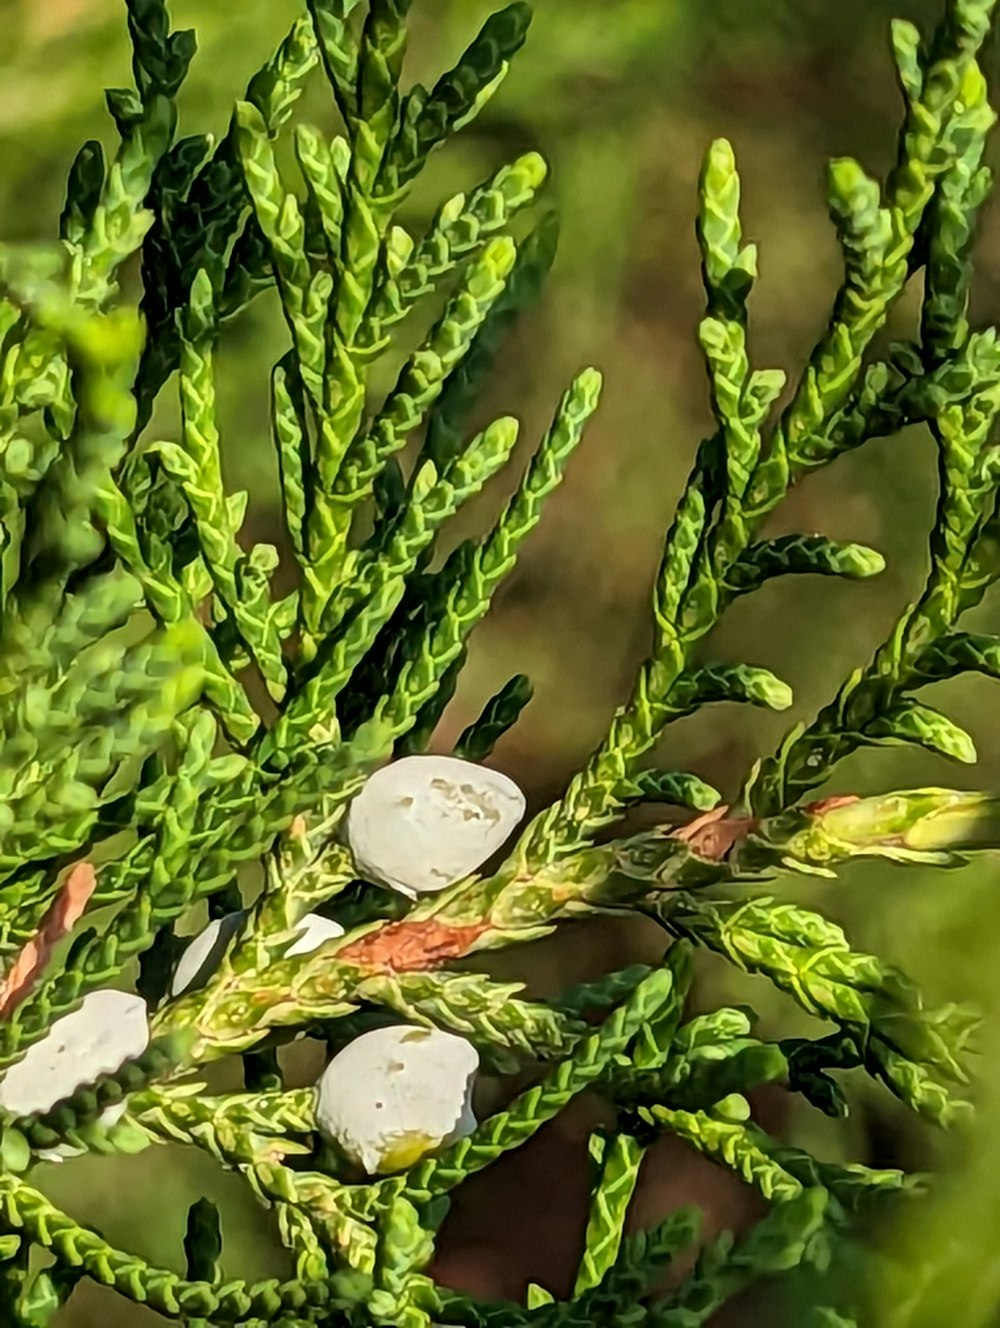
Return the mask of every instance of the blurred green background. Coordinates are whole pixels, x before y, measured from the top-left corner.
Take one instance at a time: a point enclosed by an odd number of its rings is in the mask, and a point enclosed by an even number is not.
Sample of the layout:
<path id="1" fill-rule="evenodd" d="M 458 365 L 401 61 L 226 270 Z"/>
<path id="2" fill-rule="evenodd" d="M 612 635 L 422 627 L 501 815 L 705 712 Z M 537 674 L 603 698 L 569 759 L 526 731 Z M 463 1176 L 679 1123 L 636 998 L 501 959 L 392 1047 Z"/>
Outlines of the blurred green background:
<path id="1" fill-rule="evenodd" d="M 887 35 L 892 16 L 932 23 L 940 0 L 536 0 L 534 33 L 499 96 L 479 122 L 433 164 L 405 216 L 417 228 L 439 198 L 478 181 L 515 153 L 538 146 L 554 167 L 551 198 L 564 220 L 560 254 L 544 295 L 510 339 L 482 403 L 482 415 L 516 412 L 532 446 L 570 375 L 587 362 L 606 371 L 607 397 L 578 457 L 477 639 L 441 742 L 445 745 L 513 671 L 530 673 L 537 697 L 496 758 L 521 781 L 535 807 L 553 797 L 601 734 L 648 644 L 648 601 L 663 534 L 710 413 L 695 332 L 702 301 L 693 226 L 700 155 L 716 135 L 732 139 L 743 176 L 745 231 L 761 248 L 762 278 L 752 300 L 754 361 L 797 373 L 826 320 L 839 275 L 837 246 L 825 213 L 821 172 L 830 155 L 852 155 L 881 175 L 893 161 L 899 108 Z M 796 717 L 811 715 L 852 667 L 865 661 L 921 582 L 935 493 L 931 438 L 917 432 L 872 444 L 801 486 L 775 518 L 773 530 L 816 530 L 873 544 L 888 556 L 888 571 L 868 586 L 790 579 L 737 604 L 711 644 L 715 656 L 769 665 L 796 687 Z M 871 1276 L 871 1322 L 900 1325 L 996 1324 L 1000 1277 L 1000 1202 L 993 1179 L 1000 1110 L 991 1108 L 998 1039 L 988 1018 L 977 1068 L 983 1107 L 976 1137 L 944 1144 L 862 1084 L 851 1121 L 831 1127 L 770 1098 L 759 1107 L 775 1127 L 830 1156 L 942 1170 L 934 1201 L 884 1239 L 903 1250 L 904 1271 Z M 67 167 L 84 137 L 113 140 L 101 90 L 128 81 L 128 51 L 121 0 L 0 0 L 0 235 L 11 241 L 54 235 Z M 780 891 L 818 905 L 849 925 L 855 944 L 904 965 L 936 1001 L 973 998 L 992 1016 L 999 984 L 992 958 L 1000 925 L 997 865 L 985 862 L 954 873 L 855 868 L 834 885 L 779 884 Z M 586 1103 L 520 1156 L 478 1181 L 451 1220 L 439 1272 L 458 1286 L 516 1294 L 529 1278 L 563 1289 L 581 1236 Z M 239 1183 L 199 1156 L 167 1150 L 119 1162 L 88 1159 L 44 1171 L 44 1186 L 81 1219 L 99 1223 L 110 1238 L 180 1271 L 184 1202 L 207 1192 L 224 1207 L 229 1275 L 260 1275 L 287 1267 L 265 1214 L 252 1206 Z M 281 543 L 267 425 L 268 368 L 285 344 L 274 306 L 264 298 L 232 329 L 219 369 L 229 485 L 251 490 L 251 536 Z M 175 25 L 197 27 L 200 51 L 181 99 L 183 132 L 225 129 L 231 104 L 298 11 L 295 0 L 175 0 Z M 967 679 L 940 698 L 978 739 L 982 761 L 973 771 L 921 754 L 869 753 L 840 769 L 833 791 L 865 792 L 930 784 L 1000 788 L 1000 722 L 996 687 Z M 661 761 L 698 772 L 732 795 L 753 757 L 772 748 L 790 720 L 739 708 L 706 713 L 671 729 Z M 648 929 L 577 926 L 570 937 L 497 961 L 544 991 L 657 949 Z M 642 1221 L 694 1196 L 706 1205 L 713 1231 L 753 1215 L 747 1196 L 713 1168 L 666 1144 L 651 1162 L 639 1202 Z M 493 6 L 480 0 L 417 0 L 409 75 L 426 81 L 451 62 Z M 758 983 L 739 984 L 712 965 L 702 973 L 699 1001 L 753 1000 L 767 1029 L 795 1027 L 795 1014 Z M 1000 301 L 1000 225 L 988 207 L 979 246 L 975 319 L 996 320 Z M 71 1325 L 158 1323 L 83 1287 L 60 1322 Z M 731 1312 L 728 1323 L 806 1323 L 803 1298 L 755 1296 Z M 332 130 L 327 90 L 317 75 L 300 114 Z M 512 481 L 500 479 L 468 519 L 482 524 Z M 914 293 L 895 312 L 893 329 L 912 328 Z M 168 402 L 153 427 L 170 431 L 176 419 Z M 998 604 L 988 601 L 979 616 L 996 627 Z M 985 60 L 995 86 L 1000 69 L 992 47 Z M 843 1304 L 862 1295 L 853 1273 Z"/>

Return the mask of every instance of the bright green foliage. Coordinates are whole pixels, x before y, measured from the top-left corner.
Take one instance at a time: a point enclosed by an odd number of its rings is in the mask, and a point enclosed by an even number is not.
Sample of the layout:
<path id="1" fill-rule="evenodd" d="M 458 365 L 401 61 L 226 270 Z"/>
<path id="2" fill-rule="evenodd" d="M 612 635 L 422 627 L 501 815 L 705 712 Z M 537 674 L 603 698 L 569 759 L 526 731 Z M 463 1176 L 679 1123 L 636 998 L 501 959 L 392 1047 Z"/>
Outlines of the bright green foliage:
<path id="1" fill-rule="evenodd" d="M 586 1232 L 584 1254 L 574 1290 L 579 1295 L 600 1284 L 607 1272 L 617 1261 L 622 1241 L 625 1216 L 636 1187 L 644 1151 L 642 1145 L 631 1135 L 624 1133 L 610 1138 L 601 1132 L 591 1136 L 590 1151 L 596 1173 L 591 1211 Z"/>
<path id="2" fill-rule="evenodd" d="M 0 251 L 0 943 L 6 971 L 51 916 L 71 863 L 95 867 L 86 914 L 113 907 L 110 924 L 82 928 L 12 992 L 0 1026 L 0 1065 L 9 1067 L 91 991 L 119 982 L 137 957 L 154 1035 L 147 1051 L 40 1113 L 4 1118 L 0 1151 L 0 1299 L 6 1323 L 44 1328 L 84 1276 L 189 1325 L 622 1325 L 692 1328 L 757 1279 L 797 1269 L 825 1271 L 874 1205 L 918 1188 L 903 1172 L 824 1163 L 769 1136 L 754 1123 L 749 1093 L 777 1083 L 829 1116 L 850 1110 L 843 1070 L 863 1071 L 928 1120 L 947 1125 L 967 1111 L 964 1053 L 975 1019 L 958 1006 L 929 1009 L 914 984 L 815 911 L 747 888 L 785 872 L 829 877 L 856 858 L 946 866 L 1000 844 L 998 798 L 936 789 L 804 801 L 859 747 L 908 743 L 969 764 L 973 738 L 923 699 L 924 687 L 967 671 L 1000 676 L 1000 641 L 959 622 L 1000 576 L 1000 477 L 991 440 L 1000 399 L 998 335 L 969 327 L 972 236 L 992 179 L 981 158 L 993 116 L 976 56 L 992 20 L 993 0 L 951 0 L 929 45 L 905 22 L 892 33 L 906 109 L 896 165 L 883 187 L 849 159 L 831 164 L 827 192 L 845 268 L 829 327 L 780 413 L 784 375 L 751 365 L 747 314 L 758 258 L 742 238 L 738 166 L 722 140 L 705 157 L 697 229 L 708 308 L 699 331 L 715 422 L 678 506 L 654 585 L 652 649 L 606 737 L 557 802 L 539 812 L 497 870 L 413 903 L 363 881 L 343 830 L 349 802 L 384 761 L 431 747 L 477 626 L 560 480 L 600 400 L 601 375 L 587 368 L 570 384 L 511 497 L 486 534 L 435 557 L 448 520 L 510 462 L 520 425 L 504 416 L 474 434 L 466 423 L 501 340 L 553 261 L 558 230 L 551 216 L 523 222 L 545 183 L 547 165 L 531 152 L 442 204 L 422 237 L 397 221 L 422 166 L 495 95 L 530 23 L 523 2 L 494 13 L 459 62 L 430 89 L 403 80 L 409 0 L 312 0 L 237 104 L 225 135 L 177 137 L 176 96 L 196 47 L 192 33 L 172 33 L 164 0 L 127 0 L 135 88 L 108 94 L 121 145 L 111 163 L 89 142 L 73 162 L 58 244 L 49 252 Z M 756 664 L 705 658 L 706 640 L 730 602 L 782 574 L 875 577 L 885 565 L 878 551 L 813 534 L 769 535 L 763 524 L 798 478 L 864 442 L 921 423 L 938 445 L 940 489 L 927 584 L 870 663 L 747 775 L 736 807 L 696 774 L 646 764 L 670 723 L 714 703 L 789 708 L 789 685 Z M 431 1026 L 465 1037 L 498 1076 L 531 1069 L 527 1085 L 469 1134 L 390 1175 L 364 1182 L 318 1136 L 315 1090 L 286 1088 L 276 1049 L 298 1034 L 339 1046 L 386 1022 Z M 570 1301 L 534 1285 L 522 1305 L 481 1303 L 434 1285 L 427 1272 L 453 1190 L 521 1145 L 584 1091 L 604 1097 L 612 1123 L 591 1137 L 592 1195 L 584 1250 Z M 204 1150 L 273 1210 L 296 1271 L 289 1282 L 224 1280 L 219 1213 L 205 1200 L 188 1212 L 184 1277 L 115 1248 L 52 1204 L 30 1179 L 41 1151 L 130 1152 L 166 1141 Z M 216 347 L 247 302 L 274 285 L 288 342 L 271 375 L 271 416 L 286 537 L 283 550 L 246 541 L 246 495 L 225 490 L 216 392 Z M 662 962 L 608 974 L 546 1003 L 452 961 L 547 934 L 566 919 L 628 909 L 657 920 L 670 940 Z M 690 1209 L 637 1232 L 630 1207 L 648 1147 L 663 1133 L 680 1138 L 758 1190 L 768 1214 L 745 1235 L 704 1241 Z M 696 949 L 768 981 L 824 1026 L 813 1035 L 765 1041 L 742 1009 L 685 1013 Z M 237 916 L 230 948 L 198 989 L 168 1000 L 170 967 L 194 906 Z M 515 675 L 456 741 L 457 756 L 484 761 L 532 698 L 529 679 Z M 923 277 L 919 333 L 875 359 L 871 346 L 908 281 Z M 280 140 L 307 78 L 325 79 L 342 125 L 334 138 L 301 123 Z M 613 839 L 602 833 L 638 802 L 697 811 L 690 821 Z M 151 407 L 175 373 L 182 415 L 178 439 L 150 437 Z M 288 954 L 305 914 L 319 910 L 347 931 L 308 954 Z M 246 1091 L 209 1096 L 198 1069 L 241 1056 Z M 123 303 L 118 280 L 127 262 L 142 273 L 139 308 Z M 406 316 L 433 303 L 438 319 L 414 349 Z M 403 367 L 379 401 L 375 367 L 389 353 Z M 656 1291 L 666 1265 L 693 1250 L 684 1278 Z M 825 1308 L 816 1324 L 854 1322 Z"/>

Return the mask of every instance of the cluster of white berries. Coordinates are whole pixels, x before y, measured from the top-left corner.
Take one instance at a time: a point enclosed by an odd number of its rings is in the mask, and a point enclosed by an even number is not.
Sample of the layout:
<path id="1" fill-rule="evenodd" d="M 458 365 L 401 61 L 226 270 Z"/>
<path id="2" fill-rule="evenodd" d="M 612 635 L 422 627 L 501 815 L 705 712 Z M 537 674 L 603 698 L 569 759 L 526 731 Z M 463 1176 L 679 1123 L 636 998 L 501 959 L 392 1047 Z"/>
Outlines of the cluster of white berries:
<path id="1" fill-rule="evenodd" d="M 480 1059 L 467 1040 L 439 1030 L 404 1025 L 381 1028 L 356 1038 L 331 1060 L 317 1083 L 316 1125 L 352 1161 L 371 1174 L 403 1170 L 425 1154 L 472 1132 L 476 1124 L 471 1098 Z M 347 812 L 347 837 L 359 873 L 412 898 L 441 891 L 475 871 L 503 845 L 525 813 L 525 800 L 519 788 L 504 775 L 456 758 L 415 755 L 386 766 L 370 778 Z M 74 1091 L 143 1052 L 149 1044 L 147 1006 L 139 996 L 112 990 L 92 991 L 76 1011 L 59 1019 L 0 1080 L 0 1108 L 18 1116 L 47 1110 Z M 176 997 L 206 983 L 241 927 L 245 914 L 235 913 L 211 922 L 186 948 L 174 972 L 169 993 Z M 345 933 L 337 922 L 314 913 L 302 918 L 286 957 L 307 954 Z M 101 1123 L 113 1125 L 125 1110 L 120 1103 L 104 1112 Z M 78 1151 L 62 1145 L 43 1155 L 57 1161 Z"/>
<path id="2" fill-rule="evenodd" d="M 441 891 L 474 872 L 503 846 L 525 813 L 525 798 L 515 783 L 500 773 L 451 757 L 412 756 L 386 766 L 370 778 L 348 810 L 347 833 L 354 859 L 361 873 L 412 898 Z M 395 1026 L 366 1033 L 354 1040 L 333 1058 L 318 1082 L 317 1123 L 348 1157 L 371 1174 L 403 1170 L 424 1155 L 472 1132 L 477 1124 L 470 1101 L 480 1058 L 467 1040 L 440 1030 Z"/>

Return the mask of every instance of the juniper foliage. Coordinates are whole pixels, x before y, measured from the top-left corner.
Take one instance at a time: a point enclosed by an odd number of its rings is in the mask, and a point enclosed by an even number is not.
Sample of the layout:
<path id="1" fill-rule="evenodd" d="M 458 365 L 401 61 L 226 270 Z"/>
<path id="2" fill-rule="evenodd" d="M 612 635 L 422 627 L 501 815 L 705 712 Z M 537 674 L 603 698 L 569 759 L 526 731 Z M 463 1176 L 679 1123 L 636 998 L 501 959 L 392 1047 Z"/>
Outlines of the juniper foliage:
<path id="1" fill-rule="evenodd" d="M 529 823 L 500 869 L 410 905 L 362 883 L 341 833 L 346 806 L 382 762 L 430 745 L 476 627 L 561 478 L 600 399 L 600 374 L 588 368 L 567 389 L 514 494 L 489 532 L 434 564 L 440 530 L 510 459 L 519 425 L 504 417 L 470 438 L 468 413 L 502 336 L 551 263 L 556 229 L 534 210 L 547 170 L 534 152 L 442 204 L 426 234 L 414 236 L 395 220 L 423 165 L 497 93 L 531 19 L 521 0 L 493 14 L 462 58 L 429 89 L 402 81 L 409 0 L 313 0 L 237 105 L 224 136 L 178 136 L 176 98 L 195 50 L 193 33 L 172 31 L 164 0 L 128 0 L 134 86 L 107 94 L 121 142 L 113 161 L 87 142 L 72 165 L 58 245 L 0 251 L 0 948 L 9 970 L 42 929 L 74 863 L 96 868 L 87 914 L 114 907 L 111 924 L 79 929 L 0 1024 L 0 1065 L 11 1066 L 90 991 L 120 981 L 138 956 L 155 1035 L 147 1052 L 40 1114 L 4 1120 L 0 1182 L 0 1292 L 10 1324 L 46 1325 L 83 1277 L 189 1324 L 578 1325 L 607 1322 L 693 1328 L 756 1278 L 828 1264 L 873 1204 L 914 1190 L 904 1174 L 822 1163 L 769 1137 L 751 1119 L 746 1093 L 776 1082 L 831 1116 L 849 1109 L 841 1072 L 862 1069 L 928 1121 L 947 1126 L 965 1113 L 967 1010 L 927 1008 L 914 984 L 817 913 L 760 894 L 756 884 L 788 871 L 829 875 L 859 857 L 949 866 L 1000 838 L 995 796 L 933 789 L 809 800 L 851 752 L 878 744 L 916 744 L 963 763 L 976 759 L 972 738 L 924 698 L 927 686 L 967 671 L 1000 674 L 1000 642 L 961 623 L 1000 576 L 1000 472 L 991 440 L 1000 402 L 998 335 L 967 320 L 975 217 L 992 184 L 982 149 L 994 119 L 978 60 L 994 0 L 950 0 L 929 42 L 906 22 L 892 29 L 905 110 L 896 166 L 882 185 L 850 159 L 831 164 L 827 191 L 845 270 L 828 329 L 794 388 L 748 359 L 747 308 L 757 257 L 740 232 L 740 177 L 727 142 L 707 152 L 697 220 L 708 308 L 700 332 L 717 429 L 700 447 L 655 579 L 652 649 L 605 739 L 559 800 Z M 733 807 L 696 775 L 648 765 L 669 724 L 712 703 L 788 708 L 790 688 L 763 667 L 703 659 L 704 641 L 731 602 L 780 574 L 872 577 L 884 566 L 877 551 L 815 535 L 769 537 L 765 523 L 798 479 L 868 441 L 921 423 L 938 445 L 940 493 L 926 586 L 867 666 L 749 773 Z M 297 1032 L 344 1040 L 365 1021 L 403 1018 L 462 1032 L 499 1072 L 543 1061 L 537 1080 L 467 1137 L 395 1175 L 359 1181 L 318 1146 L 312 1091 L 286 1088 L 274 1049 Z M 479 1302 L 436 1285 L 427 1272 L 452 1191 L 527 1139 L 587 1088 L 614 1105 L 616 1126 L 592 1139 L 593 1192 L 584 1253 L 571 1300 L 536 1285 L 523 1305 Z M 39 1151 L 66 1144 L 109 1154 L 169 1141 L 205 1150 L 275 1211 L 296 1270 L 289 1282 L 226 1280 L 218 1214 L 203 1200 L 189 1214 L 184 1277 L 116 1248 L 54 1205 L 31 1181 Z M 215 395 L 215 348 L 248 303 L 273 284 L 287 327 L 287 349 L 271 373 L 271 420 L 295 589 L 279 592 L 277 549 L 245 540 L 246 495 L 224 490 Z M 659 920 L 669 940 L 661 965 L 612 974 L 547 1006 L 450 962 L 545 935 L 566 919 L 625 909 Z M 628 1214 L 647 1148 L 664 1132 L 678 1136 L 761 1192 L 769 1213 L 748 1235 L 701 1243 L 694 1211 L 637 1233 Z M 742 1010 L 685 1013 L 695 948 L 767 979 L 818 1021 L 815 1037 L 763 1041 Z M 167 999 L 177 926 L 199 902 L 225 913 L 247 864 L 266 868 L 237 943 L 203 990 Z M 530 682 L 515 677 L 459 739 L 458 754 L 482 761 L 530 699 Z M 379 401 L 372 366 L 411 341 L 407 317 L 438 299 L 444 311 Z M 609 840 L 604 832 L 638 801 L 672 804 L 694 813 L 687 824 Z M 326 79 L 343 128 L 335 138 L 291 120 L 307 77 Z M 345 923 L 347 935 L 306 956 L 283 958 L 296 924 L 312 908 Z M 881 356 L 872 348 L 897 298 L 922 280 L 920 328 Z M 247 1091 L 210 1097 L 197 1072 L 226 1056 L 243 1057 Z M 181 436 L 165 441 L 148 428 L 156 397 L 177 385 Z M 663 1269 L 692 1248 L 697 1262 L 667 1293 L 656 1290 Z M 126 297 L 130 268 L 141 272 L 141 300 Z M 827 1323 L 853 1322 L 844 1305 L 819 1315 Z M 275 149 L 291 138 L 294 175 Z M 128 1098 L 117 1124 L 103 1113 Z"/>

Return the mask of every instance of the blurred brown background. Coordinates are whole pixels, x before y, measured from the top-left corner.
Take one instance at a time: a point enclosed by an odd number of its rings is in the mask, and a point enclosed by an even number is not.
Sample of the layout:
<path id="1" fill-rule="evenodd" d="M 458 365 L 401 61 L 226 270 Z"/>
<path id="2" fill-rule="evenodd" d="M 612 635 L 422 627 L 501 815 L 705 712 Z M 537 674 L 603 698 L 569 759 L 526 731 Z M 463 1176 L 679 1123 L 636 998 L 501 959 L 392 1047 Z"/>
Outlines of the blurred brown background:
<path id="1" fill-rule="evenodd" d="M 568 378 L 585 362 L 606 372 L 606 399 L 563 487 L 479 634 L 441 743 L 459 731 L 511 672 L 530 673 L 537 697 L 495 759 L 522 782 L 535 806 L 554 796 L 601 734 L 647 646 L 649 594 L 664 531 L 710 413 L 695 332 L 702 305 L 693 227 L 700 156 L 716 135 L 732 139 L 743 176 L 745 232 L 760 245 L 762 277 L 752 300 L 754 361 L 796 374 L 825 323 L 839 276 L 838 251 L 824 208 L 822 170 L 829 155 L 852 155 L 881 176 L 893 160 L 899 109 L 887 31 L 893 15 L 931 24 L 941 0 L 536 0 L 533 35 L 492 107 L 429 171 L 405 218 L 418 228 L 438 199 L 479 180 L 514 153 L 538 146 L 554 166 L 551 198 L 564 218 L 561 251 L 544 296 L 510 340 L 482 404 L 482 416 L 513 411 L 524 420 L 524 448 L 532 447 Z M 931 439 L 918 433 L 872 444 L 802 486 L 774 519 L 774 530 L 817 530 L 874 544 L 889 558 L 886 574 L 864 587 L 814 580 L 779 582 L 737 605 L 711 644 L 717 657 L 768 664 L 796 687 L 795 718 L 810 715 L 854 665 L 865 661 L 922 579 L 935 491 Z M 101 90 L 129 80 L 123 6 L 116 0 L 0 0 L 0 236 L 13 241 L 54 235 L 67 166 L 85 136 L 113 142 Z M 995 1323 L 1000 1260 L 1000 1209 L 992 1188 L 991 1024 L 979 1070 L 986 1083 L 981 1133 L 971 1148 L 943 1147 L 877 1091 L 859 1084 L 858 1107 L 848 1124 L 834 1126 L 774 1101 L 761 1106 L 789 1136 L 835 1157 L 944 1169 L 940 1195 L 903 1234 L 913 1280 L 931 1286 L 904 1312 L 895 1280 L 873 1272 L 874 1323 L 974 1325 Z M 973 998 L 989 1010 L 996 1005 L 992 953 L 1000 923 L 995 863 L 951 873 L 856 868 L 835 885 L 778 884 L 848 923 L 856 944 L 905 965 L 935 1000 Z M 581 1233 L 587 1103 L 515 1159 L 475 1183 L 452 1219 L 440 1274 L 470 1289 L 518 1294 L 528 1278 L 565 1291 Z M 185 1201 L 207 1192 L 224 1205 L 227 1273 L 259 1275 L 286 1267 L 264 1214 L 251 1206 L 238 1183 L 201 1157 L 164 1150 L 118 1163 L 89 1159 L 44 1172 L 44 1185 L 82 1219 L 98 1222 L 112 1239 L 179 1270 Z M 231 333 L 220 371 L 229 484 L 250 489 L 252 537 L 281 541 L 266 423 L 267 369 L 285 345 L 272 302 L 262 299 Z M 181 100 L 184 130 L 225 130 L 231 102 L 298 12 L 295 0 L 176 0 L 175 25 L 197 27 L 200 49 Z M 964 679 L 938 698 L 979 740 L 982 763 L 971 771 L 919 753 L 869 753 L 840 770 L 833 791 L 872 791 L 927 784 L 1000 788 L 996 686 Z M 755 755 L 771 750 L 790 719 L 729 707 L 672 727 L 662 763 L 697 770 L 731 796 Z M 576 928 L 572 936 L 496 962 L 547 992 L 588 973 L 656 953 L 657 936 L 642 928 Z M 743 1220 L 750 1201 L 728 1178 L 669 1145 L 652 1163 L 639 1207 L 645 1222 L 694 1195 L 707 1205 L 712 1229 Z M 426 81 L 451 62 L 493 5 L 476 0 L 417 0 L 409 75 Z M 741 983 L 709 964 L 701 975 L 699 1003 L 752 999 L 765 1029 L 801 1027 L 794 1013 L 760 983 Z M 993 321 L 1000 305 L 1000 229 L 992 206 L 982 228 L 974 316 Z M 155 1322 L 82 1290 L 61 1321 L 72 1326 Z M 805 1323 L 802 1303 L 782 1298 L 738 1307 L 729 1322 Z M 300 114 L 332 130 L 328 94 L 317 75 Z M 481 526 L 511 481 L 501 479 L 465 521 Z M 909 334 L 917 304 L 912 292 L 893 316 L 895 334 Z M 988 601 L 979 618 L 996 626 L 997 604 Z M 153 427 L 175 427 L 169 403 Z"/>

